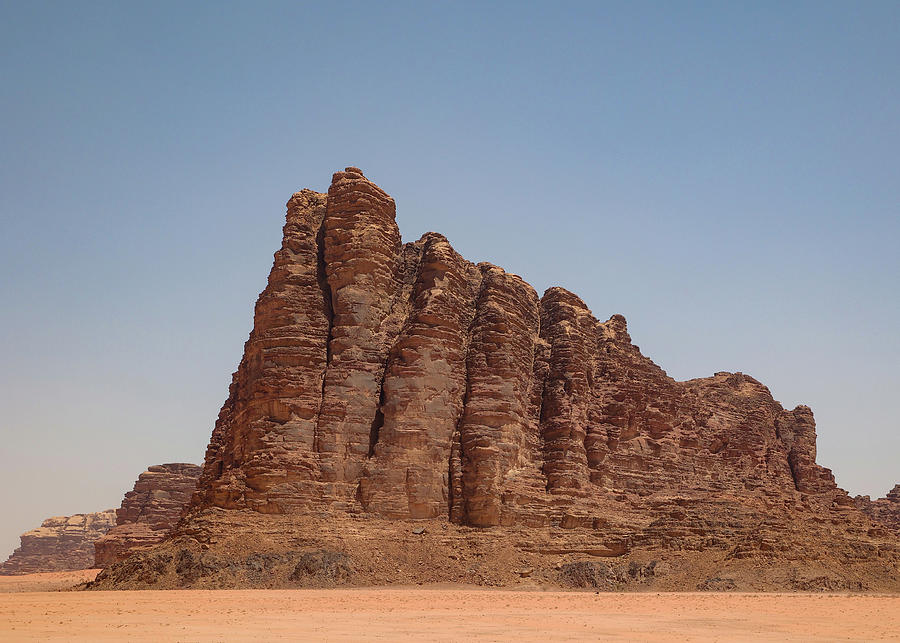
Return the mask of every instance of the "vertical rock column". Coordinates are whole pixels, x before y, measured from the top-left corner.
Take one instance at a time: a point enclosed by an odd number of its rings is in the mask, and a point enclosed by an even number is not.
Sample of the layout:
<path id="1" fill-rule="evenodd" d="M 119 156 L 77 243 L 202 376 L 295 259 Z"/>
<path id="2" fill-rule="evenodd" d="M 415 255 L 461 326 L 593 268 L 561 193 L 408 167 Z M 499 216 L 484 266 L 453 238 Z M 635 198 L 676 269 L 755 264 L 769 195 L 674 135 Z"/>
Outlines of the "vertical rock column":
<path id="1" fill-rule="evenodd" d="M 532 287 L 518 277 L 489 264 L 481 264 L 482 286 L 477 305 L 468 357 L 468 389 L 465 408 L 459 429 L 462 505 L 462 520 L 473 526 L 492 526 L 500 523 L 503 483 L 508 473 L 520 464 L 521 449 L 527 442 L 529 398 L 533 368 L 534 344 L 538 334 L 539 317 L 538 298 Z"/>
<path id="2" fill-rule="evenodd" d="M 790 411 L 782 411 L 775 420 L 776 434 L 788 451 L 788 463 L 796 489 L 804 493 L 826 493 L 836 489 L 833 475 L 829 469 L 816 464 L 816 438 L 815 421 L 811 409 L 803 404 Z"/>
<path id="3" fill-rule="evenodd" d="M 547 478 L 547 491 L 582 494 L 590 484 L 585 445 L 588 406 L 591 396 L 592 356 L 596 343 L 596 321 L 581 299 L 565 289 L 554 287 L 547 290 L 541 301 L 541 337 L 550 344 L 549 371 L 545 384 L 541 420 L 541 430 L 544 440 L 544 472 Z"/>
<path id="4" fill-rule="evenodd" d="M 383 384 L 381 410 L 383 418 L 372 458 L 360 483 L 360 499 L 365 509 L 389 517 L 429 518 L 446 515 L 448 503 L 447 465 L 450 455 L 451 436 L 462 410 L 466 381 L 465 361 L 468 331 L 473 316 L 480 277 L 478 269 L 458 255 L 442 235 L 430 233 L 419 242 L 424 244 L 419 270 L 412 294 L 412 306 L 408 321 L 391 353 Z"/>
<path id="5" fill-rule="evenodd" d="M 324 287 L 324 276 L 320 253 L 320 238 L 326 210 L 326 195 L 303 189 L 288 201 L 282 248 L 277 251 L 267 286 L 257 301 L 252 332 L 245 345 L 244 356 L 233 378 L 228 399 L 220 412 L 207 452 L 199 492 L 193 504 L 211 504 L 222 507 L 247 507 L 266 512 L 281 512 L 319 499 L 311 484 L 318 476 L 313 445 L 315 423 L 321 400 L 322 379 L 325 371 L 331 313 L 329 292 Z"/>
<path id="6" fill-rule="evenodd" d="M 316 432 L 316 449 L 320 455 L 321 479 L 328 483 L 350 483 L 333 486 L 327 493 L 351 502 L 362 467 L 370 449 L 370 438 L 379 408 L 379 396 L 387 355 L 393 339 L 383 326 L 391 310 L 398 289 L 397 272 L 400 237 L 395 221 L 395 205 L 393 199 L 365 177 L 359 169 L 352 167 L 334 174 L 328 195 L 324 235 L 324 255 L 327 283 L 330 288 L 333 311 L 333 322 L 329 347 L 329 360 Z"/>

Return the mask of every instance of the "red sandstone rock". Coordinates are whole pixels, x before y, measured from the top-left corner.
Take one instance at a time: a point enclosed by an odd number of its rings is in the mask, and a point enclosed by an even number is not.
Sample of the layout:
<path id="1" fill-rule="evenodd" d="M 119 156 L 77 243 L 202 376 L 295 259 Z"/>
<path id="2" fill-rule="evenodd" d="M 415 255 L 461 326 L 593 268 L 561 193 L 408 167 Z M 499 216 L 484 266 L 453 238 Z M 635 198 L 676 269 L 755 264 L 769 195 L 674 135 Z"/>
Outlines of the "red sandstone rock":
<path id="1" fill-rule="evenodd" d="M 105 567 L 126 557 L 135 549 L 160 542 L 177 522 L 196 488 L 201 471 L 198 465 L 183 463 L 171 463 L 152 466 L 139 476 L 132 491 L 126 493 L 121 506 L 116 512 L 116 525 L 94 543 L 96 567 Z"/>
<path id="2" fill-rule="evenodd" d="M 532 287 L 519 278 L 489 264 L 480 264 L 482 279 L 471 331 L 467 361 L 468 385 L 464 409 L 459 428 L 459 446 L 461 473 L 461 504 L 453 518 L 457 521 L 480 527 L 499 525 L 503 516 L 503 494 L 506 487 L 521 478 L 523 489 L 530 490 L 529 482 L 538 476 L 539 453 L 536 437 L 537 418 L 528 416 L 535 343 L 538 339 L 539 323 L 538 298 Z"/>
<path id="3" fill-rule="evenodd" d="M 882 498 L 871 500 L 869 496 L 855 496 L 854 501 L 855 505 L 875 522 L 900 532 L 900 484 L 898 484 Z"/>
<path id="4" fill-rule="evenodd" d="M 301 512 L 320 507 L 400 518 L 448 517 L 473 527 L 528 522 L 558 524 L 577 507 L 589 512 L 592 501 L 628 493 L 759 491 L 793 501 L 818 495 L 823 505 L 845 502 L 829 471 L 815 464 L 815 425 L 808 407 L 784 411 L 763 385 L 740 373 L 684 382 L 673 381 L 632 344 L 622 315 L 601 324 L 579 297 L 561 288 L 550 288 L 540 300 L 523 280 L 487 263 L 477 267 L 460 257 L 442 236 L 431 233 L 401 248 L 393 200 L 354 167 L 335 174 L 327 196 L 304 190 L 289 201 L 285 239 L 257 308 L 253 331 L 212 440 L 194 507 L 248 508 L 265 513 Z"/>
<path id="5" fill-rule="evenodd" d="M 441 236 L 431 234 L 410 247 L 417 267 L 408 296 L 406 321 L 389 355 L 369 435 L 371 450 L 360 483 L 359 499 L 364 509 L 391 517 L 429 518 L 446 515 L 448 510 L 448 465 L 452 438 L 462 410 L 466 387 L 466 364 L 467 332 L 474 314 L 478 279 L 478 269 L 460 257 Z"/>
<path id="6" fill-rule="evenodd" d="M 50 518 L 43 521 L 40 527 L 21 535 L 21 544 L 5 562 L 0 565 L 0 575 L 10 575 L 77 570 L 92 568 L 94 560 L 94 542 L 106 533 L 115 523 L 115 511 L 111 509 L 102 512 Z"/>
<path id="7" fill-rule="evenodd" d="M 445 238 L 432 232 L 401 246 L 393 200 L 354 167 L 335 173 L 327 195 L 303 189 L 289 200 L 283 243 L 255 310 L 254 327 L 210 441 L 200 483 L 181 533 L 215 542 L 230 530 L 265 537 L 267 544 L 297 542 L 292 530 L 313 520 L 324 543 L 340 528 L 340 543 L 348 539 L 346 519 L 445 519 L 456 525 L 501 528 L 494 538 L 513 538 L 515 551 L 542 556 L 672 556 L 676 552 L 709 552 L 717 566 L 773 556 L 810 570 L 824 565 L 839 575 L 876 559 L 881 586 L 897 585 L 897 544 L 876 532 L 816 459 L 814 419 L 807 406 L 785 411 L 763 384 L 738 372 L 683 382 L 675 381 L 634 346 L 621 314 L 599 322 L 581 299 L 562 288 L 550 288 L 541 298 L 521 279 L 487 263 L 475 265 L 459 256 Z M 362 535 L 365 564 L 381 555 Z M 471 530 L 447 536 L 440 548 L 458 538 L 475 538 Z M 806 587 L 807 580 L 781 580 L 775 586 Z M 260 518 L 261 514 L 286 514 L 286 521 Z"/>

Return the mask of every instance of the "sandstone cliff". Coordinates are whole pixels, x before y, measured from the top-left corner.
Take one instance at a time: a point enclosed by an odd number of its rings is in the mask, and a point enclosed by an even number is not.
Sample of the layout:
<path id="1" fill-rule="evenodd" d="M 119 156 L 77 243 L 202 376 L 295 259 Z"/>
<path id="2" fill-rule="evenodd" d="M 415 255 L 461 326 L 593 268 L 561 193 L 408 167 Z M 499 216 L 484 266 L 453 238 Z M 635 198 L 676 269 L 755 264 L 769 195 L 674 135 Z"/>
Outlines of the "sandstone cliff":
<path id="1" fill-rule="evenodd" d="M 210 440 L 198 489 L 181 530 L 151 553 L 102 574 L 97 586 L 125 586 L 308 583 L 307 564 L 296 561 L 315 546 L 342 554 L 360 582 L 459 580 L 491 584 L 532 577 L 564 584 L 573 577 L 623 583 L 687 589 L 734 585 L 743 588 L 898 587 L 898 543 L 875 528 L 816 459 L 815 423 L 810 408 L 783 409 L 763 384 L 738 372 L 683 382 L 673 380 L 634 345 L 621 314 L 600 322 L 577 295 L 555 287 L 540 296 L 522 279 L 488 263 L 473 264 L 460 256 L 443 236 L 431 232 L 412 243 L 401 244 L 393 199 L 353 167 L 335 174 L 327 195 L 303 189 L 288 201 L 283 243 L 256 307 L 253 329 Z M 408 520 L 429 521 L 427 529 L 409 537 Z M 410 563 L 420 571 L 410 577 L 403 569 Z M 625 573 L 604 559 L 623 561 Z"/>
<path id="2" fill-rule="evenodd" d="M 414 243 L 400 245 L 393 200 L 353 168 L 337 173 L 327 195 L 301 191 L 289 201 L 285 241 L 257 307 L 254 329 L 212 439 L 195 507 L 247 508 L 266 513 L 297 512 L 320 506 L 398 518 L 448 517 L 459 523 L 483 526 L 520 523 L 554 525 L 576 506 L 588 511 L 594 500 L 626 491 L 641 496 L 681 489 L 711 492 L 757 488 L 798 501 L 805 492 L 829 505 L 842 499 L 829 472 L 815 464 L 815 426 L 808 407 L 784 411 L 763 385 L 744 375 L 723 373 L 707 379 L 676 383 L 632 345 L 623 316 L 600 323 L 577 295 L 553 287 L 541 298 L 521 279 L 485 262 L 476 266 L 459 256 L 442 236 L 431 233 Z"/>
<path id="3" fill-rule="evenodd" d="M 138 477 L 133 489 L 126 493 L 120 508 L 116 512 L 116 525 L 95 542 L 95 567 L 104 567 L 123 559 L 134 549 L 159 542 L 176 524 L 196 487 L 201 470 L 198 465 L 186 463 L 170 463 L 152 466 Z"/>
<path id="4" fill-rule="evenodd" d="M 882 498 L 871 500 L 869 496 L 856 496 L 854 499 L 855 505 L 875 522 L 882 525 L 900 532 L 900 484 L 898 484 Z"/>
<path id="5" fill-rule="evenodd" d="M 21 544 L 5 562 L 0 565 L 0 574 L 9 575 L 76 570 L 92 568 L 94 560 L 94 542 L 109 530 L 115 523 L 115 511 L 111 509 L 101 512 L 49 518 L 44 520 L 40 527 L 22 534 Z"/>

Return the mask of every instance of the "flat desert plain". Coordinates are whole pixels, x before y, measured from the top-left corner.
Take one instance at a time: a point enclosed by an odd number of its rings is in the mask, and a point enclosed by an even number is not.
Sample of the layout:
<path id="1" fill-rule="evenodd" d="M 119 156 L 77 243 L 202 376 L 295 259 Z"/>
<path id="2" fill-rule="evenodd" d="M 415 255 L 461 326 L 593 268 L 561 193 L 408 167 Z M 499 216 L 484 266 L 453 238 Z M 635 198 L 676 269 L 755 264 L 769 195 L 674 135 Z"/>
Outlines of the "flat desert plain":
<path id="1" fill-rule="evenodd" d="M 372 640 L 395 641 L 583 641 L 747 641 L 900 641 L 900 596 L 819 594 L 650 593 L 621 594 L 581 592 L 495 590 L 465 587 L 336 589 L 332 590 L 235 590 L 131 591 L 113 592 L 57 591 L 92 577 L 97 571 L 0 577 L 0 641 L 39 640 L 104 641 L 247 641 L 296 640 L 347 641 Z"/>

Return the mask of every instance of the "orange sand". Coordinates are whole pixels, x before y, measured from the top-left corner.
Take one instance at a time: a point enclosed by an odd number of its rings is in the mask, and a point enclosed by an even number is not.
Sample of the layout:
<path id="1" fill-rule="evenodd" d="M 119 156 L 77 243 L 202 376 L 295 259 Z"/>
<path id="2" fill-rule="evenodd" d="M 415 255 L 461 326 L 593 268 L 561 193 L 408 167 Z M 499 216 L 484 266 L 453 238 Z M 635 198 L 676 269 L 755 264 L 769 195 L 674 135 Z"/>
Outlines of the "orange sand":
<path id="1" fill-rule="evenodd" d="M 574 592 L 509 591 L 469 588 L 397 589 L 85 592 L 30 591 L 11 593 L 12 587 L 29 588 L 40 582 L 51 588 L 65 582 L 65 575 L 40 575 L 0 579 L 0 640 L 158 641 L 163 640 L 196 641 L 251 640 L 406 641 L 513 640 L 519 643 L 528 641 L 625 640 L 668 641 L 758 640 L 771 641 L 849 640 L 853 641 L 900 640 L 900 596 L 779 594 L 601 594 Z M 68 577 L 76 582 L 92 575 L 88 571 Z"/>
<path id="2" fill-rule="evenodd" d="M 15 576 L 6 576 L 0 575 L 0 594 L 12 592 L 41 592 L 62 590 L 71 588 L 75 585 L 93 580 L 99 572 L 99 568 L 75 571 L 39 573 Z"/>

